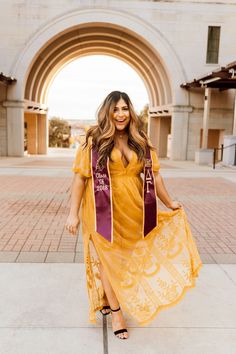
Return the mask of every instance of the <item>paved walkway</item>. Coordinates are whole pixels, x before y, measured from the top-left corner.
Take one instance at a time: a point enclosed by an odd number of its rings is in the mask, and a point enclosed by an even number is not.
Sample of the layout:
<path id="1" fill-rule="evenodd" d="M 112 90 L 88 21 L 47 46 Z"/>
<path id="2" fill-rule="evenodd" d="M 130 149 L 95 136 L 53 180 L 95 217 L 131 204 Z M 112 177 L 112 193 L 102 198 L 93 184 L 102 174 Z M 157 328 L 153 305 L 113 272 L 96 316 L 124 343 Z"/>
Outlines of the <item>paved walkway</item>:
<path id="1" fill-rule="evenodd" d="M 6 158 L 0 159 L 0 262 L 83 262 L 82 239 L 72 236 L 63 228 L 68 214 L 70 190 L 72 179 L 71 167 L 75 150 L 60 149 L 62 156 L 58 156 L 53 149 L 48 157 L 44 156 L 17 158 Z M 191 162 L 173 162 L 166 160 L 161 160 L 161 169 L 168 191 L 172 197 L 182 202 L 188 216 L 193 235 L 196 241 L 204 263 L 236 263 L 236 169 L 220 167 L 214 170 L 209 166 L 200 167 Z"/>
<path id="2" fill-rule="evenodd" d="M 198 279 L 196 288 L 188 291 L 180 303 L 166 310 L 161 311 L 153 322 L 148 327 L 139 327 L 124 313 L 130 334 L 130 338 L 126 341 L 119 340 L 112 334 L 110 314 L 103 324 L 102 315 L 97 313 L 98 322 L 96 326 L 88 324 L 88 305 L 84 269 L 84 265 L 77 263 L 66 264 L 8 263 L 0 263 L 0 354 L 134 354 L 235 354 L 236 342 L 236 266 L 228 264 L 221 265 L 215 264 L 204 264 Z"/>
<path id="3" fill-rule="evenodd" d="M 102 319 L 101 313 L 97 314 L 98 324 L 93 326 L 88 323 L 88 305 L 81 239 L 69 235 L 63 228 L 69 205 L 69 193 L 72 177 L 70 170 L 74 152 L 61 150 L 64 156 L 57 156 L 57 151 L 52 151 L 49 157 L 0 158 L 0 197 L 1 201 L 0 218 L 0 354 L 117 354 L 121 353 L 128 354 L 236 354 L 236 264 L 236 208 L 236 169 L 219 167 L 214 172 L 210 166 L 200 167 L 190 162 L 173 162 L 161 160 L 162 172 L 167 188 L 172 196 L 182 201 L 188 216 L 192 231 L 204 263 L 197 280 L 195 289 L 187 291 L 183 300 L 174 307 L 160 312 L 154 321 L 146 327 L 138 327 L 125 312 L 130 335 L 129 341 L 120 341 L 112 334 L 110 317 Z"/>

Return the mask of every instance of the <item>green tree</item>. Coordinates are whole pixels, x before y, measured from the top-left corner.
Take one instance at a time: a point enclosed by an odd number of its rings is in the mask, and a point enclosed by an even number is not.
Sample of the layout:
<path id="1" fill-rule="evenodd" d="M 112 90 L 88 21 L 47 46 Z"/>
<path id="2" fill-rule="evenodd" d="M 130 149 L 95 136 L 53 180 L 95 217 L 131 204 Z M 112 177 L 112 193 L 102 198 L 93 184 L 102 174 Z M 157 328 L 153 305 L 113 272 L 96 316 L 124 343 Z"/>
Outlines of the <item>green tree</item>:
<path id="1" fill-rule="evenodd" d="M 143 124 L 143 129 L 147 134 L 148 118 L 149 106 L 150 105 L 146 104 L 145 105 L 141 111 L 140 112 L 139 117 L 141 120 Z"/>
<path id="2" fill-rule="evenodd" d="M 63 119 L 56 117 L 52 117 L 49 121 L 49 147 L 69 147 L 70 127 L 67 121 Z"/>

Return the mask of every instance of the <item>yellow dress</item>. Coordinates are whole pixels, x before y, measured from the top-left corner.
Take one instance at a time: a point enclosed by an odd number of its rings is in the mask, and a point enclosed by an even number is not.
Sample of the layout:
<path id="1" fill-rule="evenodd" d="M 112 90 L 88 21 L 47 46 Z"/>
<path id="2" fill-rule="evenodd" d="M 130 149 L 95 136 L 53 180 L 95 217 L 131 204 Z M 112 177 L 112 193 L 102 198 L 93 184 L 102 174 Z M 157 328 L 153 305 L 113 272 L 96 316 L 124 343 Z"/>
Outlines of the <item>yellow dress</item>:
<path id="1" fill-rule="evenodd" d="M 84 150 L 82 146 L 78 149 L 72 170 L 81 175 L 87 177 L 86 184 L 82 205 L 82 228 L 87 285 L 90 310 L 89 321 L 96 324 L 96 312 L 103 307 L 104 290 L 99 275 L 99 261 L 103 264 L 108 278 L 122 308 L 140 325 L 145 325 L 155 318 L 159 311 L 177 303 L 185 295 L 186 290 L 195 286 L 195 281 L 202 263 L 188 224 L 184 210 L 180 209 L 173 211 L 158 211 L 158 225 L 143 240 L 142 233 L 143 208 L 142 189 L 143 181 L 140 174 L 143 169 L 143 164 L 138 161 L 136 153 L 132 151 L 132 158 L 126 168 L 123 164 L 120 151 L 116 148 L 113 149 L 109 163 L 112 191 L 113 215 L 113 231 L 114 239 L 112 244 L 95 231 L 95 223 L 94 204 L 90 160 L 90 150 L 88 145 Z M 153 171 L 157 172 L 160 167 L 156 153 L 151 151 L 153 163 Z"/>

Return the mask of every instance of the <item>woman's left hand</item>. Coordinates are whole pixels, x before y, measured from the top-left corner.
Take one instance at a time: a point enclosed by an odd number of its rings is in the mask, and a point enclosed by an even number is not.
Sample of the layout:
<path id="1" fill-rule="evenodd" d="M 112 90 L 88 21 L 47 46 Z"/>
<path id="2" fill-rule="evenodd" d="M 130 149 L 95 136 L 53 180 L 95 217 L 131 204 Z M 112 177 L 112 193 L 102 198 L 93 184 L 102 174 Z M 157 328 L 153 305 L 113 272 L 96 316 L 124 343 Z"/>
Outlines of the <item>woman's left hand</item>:
<path id="1" fill-rule="evenodd" d="M 182 204 L 180 202 L 176 201 L 172 201 L 170 205 L 171 206 L 167 206 L 171 209 L 174 210 L 182 208 Z"/>

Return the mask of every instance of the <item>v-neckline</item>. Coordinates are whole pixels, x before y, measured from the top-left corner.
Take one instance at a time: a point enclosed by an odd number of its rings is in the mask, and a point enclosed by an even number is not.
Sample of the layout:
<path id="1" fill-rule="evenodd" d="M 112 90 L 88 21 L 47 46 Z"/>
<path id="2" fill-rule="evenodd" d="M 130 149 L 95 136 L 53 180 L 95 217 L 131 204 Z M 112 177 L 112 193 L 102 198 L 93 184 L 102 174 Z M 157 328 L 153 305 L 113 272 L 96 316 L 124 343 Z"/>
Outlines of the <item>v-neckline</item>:
<path id="1" fill-rule="evenodd" d="M 114 148 L 115 149 L 119 152 L 120 158 L 121 163 L 124 169 L 127 169 L 129 166 L 133 158 L 133 150 L 131 150 L 131 154 L 132 154 L 130 161 L 127 162 L 129 163 L 125 166 L 123 161 L 122 158 L 122 153 L 119 148 L 118 149 L 115 145 Z"/>

